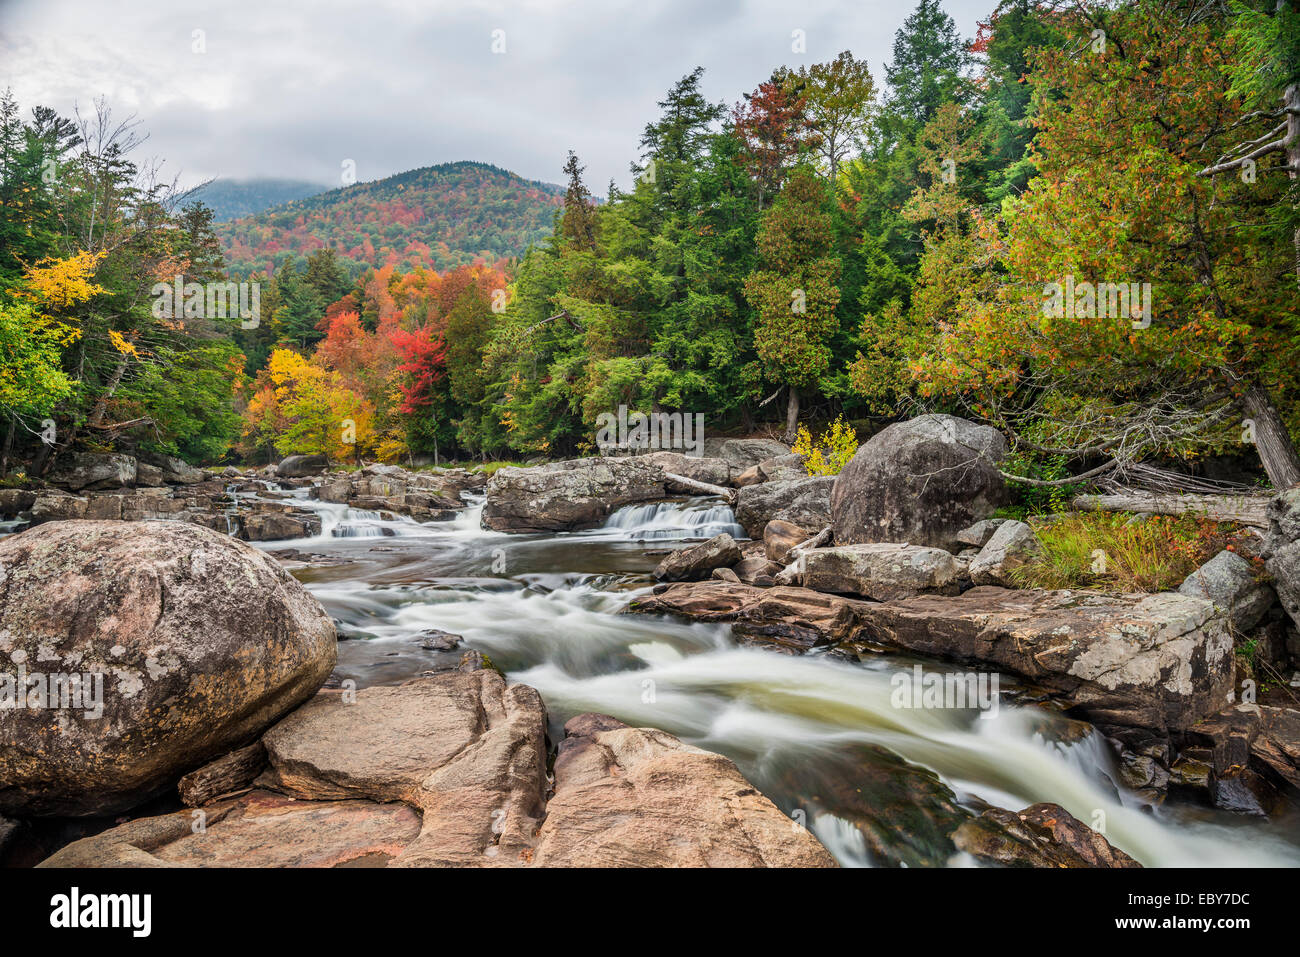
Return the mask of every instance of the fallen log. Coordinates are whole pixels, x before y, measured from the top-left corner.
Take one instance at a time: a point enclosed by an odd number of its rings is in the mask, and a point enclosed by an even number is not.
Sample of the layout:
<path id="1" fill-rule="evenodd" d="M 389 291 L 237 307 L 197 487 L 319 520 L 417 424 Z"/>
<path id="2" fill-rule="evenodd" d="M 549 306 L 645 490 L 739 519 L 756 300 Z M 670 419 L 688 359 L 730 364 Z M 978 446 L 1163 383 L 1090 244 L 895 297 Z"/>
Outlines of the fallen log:
<path id="1" fill-rule="evenodd" d="M 830 541 L 832 536 L 833 530 L 833 526 L 825 526 L 820 532 L 790 549 L 790 555 L 795 556 L 805 551 L 821 547 Z"/>
<path id="2" fill-rule="evenodd" d="M 178 791 L 183 803 L 191 807 L 198 807 L 206 804 L 218 797 L 248 788 L 267 765 L 267 755 L 264 745 L 259 741 L 228 754 L 182 777 L 178 783 Z"/>
<path id="3" fill-rule="evenodd" d="M 1086 511 L 1118 511 L 1148 514 L 1175 515 L 1190 513 L 1200 514 L 1214 521 L 1233 522 L 1265 529 L 1268 524 L 1266 514 L 1270 497 L 1254 495 L 1215 495 L 1139 492 L 1078 495 L 1073 501 L 1074 508 Z"/>
<path id="4" fill-rule="evenodd" d="M 734 505 L 736 498 L 736 490 L 715 485 L 695 480 L 674 473 L 664 472 L 665 484 L 674 490 L 721 497 L 730 505 Z"/>

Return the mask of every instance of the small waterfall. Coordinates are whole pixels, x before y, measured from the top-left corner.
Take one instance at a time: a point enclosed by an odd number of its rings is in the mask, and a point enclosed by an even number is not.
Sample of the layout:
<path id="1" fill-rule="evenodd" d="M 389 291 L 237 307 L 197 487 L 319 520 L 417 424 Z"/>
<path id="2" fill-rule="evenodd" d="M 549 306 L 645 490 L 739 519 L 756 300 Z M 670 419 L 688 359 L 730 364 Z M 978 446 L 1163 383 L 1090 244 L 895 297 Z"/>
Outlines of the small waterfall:
<path id="1" fill-rule="evenodd" d="M 710 498 L 698 498 L 682 502 L 661 502 L 626 506 L 613 513 L 605 523 L 605 528 L 620 530 L 627 538 L 640 540 L 707 539 L 723 533 L 730 534 L 733 538 L 744 539 L 748 537 L 742 527 L 736 522 L 733 509 Z"/>

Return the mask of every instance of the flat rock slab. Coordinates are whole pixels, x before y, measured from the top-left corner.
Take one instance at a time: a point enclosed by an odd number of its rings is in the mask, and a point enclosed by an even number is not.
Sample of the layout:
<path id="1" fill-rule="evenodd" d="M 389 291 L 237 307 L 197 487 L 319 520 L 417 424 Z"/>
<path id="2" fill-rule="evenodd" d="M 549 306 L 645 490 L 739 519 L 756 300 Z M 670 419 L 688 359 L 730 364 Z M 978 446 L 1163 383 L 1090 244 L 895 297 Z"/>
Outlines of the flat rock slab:
<path id="1" fill-rule="evenodd" d="M 1004 589 L 992 586 L 975 587 L 957 596 L 923 595 L 882 604 L 796 587 L 763 588 L 718 581 L 657 585 L 653 594 L 631 601 L 626 612 L 672 614 L 708 622 L 731 623 L 737 640 L 769 642 L 791 651 L 850 641 L 892 648 L 1013 673 L 1060 695 L 1063 701 L 1094 722 L 1164 731 L 1184 729 L 1227 706 L 1233 685 L 1232 641 L 1224 618 L 1208 600 L 1172 593 L 1116 595 L 1090 592 Z"/>
<path id="2" fill-rule="evenodd" d="M 1232 640 L 1225 621 L 1208 600 L 1171 593 L 1145 594 L 1108 594 L 1062 590 L 1013 590 L 984 585 L 957 596 L 921 596 L 859 609 L 864 637 L 879 644 L 1013 672 L 1061 694 L 1094 722 L 1166 730 L 1184 729 L 1227 705 L 1233 684 Z"/>
<path id="3" fill-rule="evenodd" d="M 656 730 L 630 728 L 604 715 L 581 715 L 568 724 L 552 782 L 547 773 L 546 716 L 539 694 L 527 685 L 508 685 L 496 671 L 473 671 L 420 678 L 400 686 L 368 688 L 352 696 L 325 691 L 283 720 L 262 738 L 269 764 L 252 791 L 191 811 L 136 820 L 66 846 L 41 866 L 471 866 L 834 866 L 822 845 L 749 785 L 732 762 Z M 202 830 L 194 832 L 194 813 L 205 814 Z"/>
<path id="4" fill-rule="evenodd" d="M 384 866 L 419 834 L 421 826 L 419 811 L 403 803 L 382 804 L 361 800 L 335 801 L 301 801 L 262 789 L 205 807 L 201 812 L 187 811 L 129 822 L 96 836 L 73 843 L 42 863 L 41 867 L 303 867 Z"/>
<path id="5" fill-rule="evenodd" d="M 636 459 L 589 458 L 558 462 L 532 467 L 504 467 L 494 473 L 486 485 L 486 500 L 482 515 L 482 525 L 494 530 L 517 533 L 574 530 L 598 525 L 620 506 L 665 498 L 664 473 L 659 467 Z"/>
<path id="6" fill-rule="evenodd" d="M 792 586 L 766 588 L 718 581 L 658 585 L 653 594 L 633 600 L 626 609 L 627 613 L 672 614 L 707 622 L 732 623 L 735 637 L 746 642 L 769 643 L 795 650 L 802 650 L 856 638 L 860 632 L 860 614 L 869 602 Z"/>

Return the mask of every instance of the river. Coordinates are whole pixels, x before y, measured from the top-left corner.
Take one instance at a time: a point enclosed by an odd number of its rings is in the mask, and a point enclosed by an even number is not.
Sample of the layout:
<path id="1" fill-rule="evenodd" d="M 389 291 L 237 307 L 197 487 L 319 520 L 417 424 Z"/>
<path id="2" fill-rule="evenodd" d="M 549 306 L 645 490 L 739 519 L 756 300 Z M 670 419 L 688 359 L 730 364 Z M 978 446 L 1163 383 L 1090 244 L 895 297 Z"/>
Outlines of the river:
<path id="1" fill-rule="evenodd" d="M 994 716 L 958 709 L 901 709 L 891 705 L 892 677 L 918 662 L 900 655 L 878 654 L 859 662 L 819 653 L 798 656 L 735 644 L 727 627 L 618 614 L 632 597 L 652 584 L 650 573 L 666 548 L 726 531 L 744 537 L 727 506 L 701 499 L 623 508 L 598 530 L 556 535 L 509 535 L 480 529 L 481 499 L 453 522 L 424 525 L 311 500 L 299 489 L 293 500 L 322 514 L 322 534 L 310 539 L 264 543 L 266 550 L 293 548 L 325 555 L 335 562 L 293 571 L 338 622 L 338 675 L 361 686 L 398 683 L 459 659 L 460 653 L 422 650 L 417 634 L 431 628 L 458 634 L 515 680 L 538 688 L 547 705 L 555 741 L 565 720 L 582 711 L 602 711 L 633 725 L 656 727 L 732 759 L 751 782 L 794 819 L 807 824 L 842 865 L 970 865 L 974 859 L 954 851 L 943 835 L 981 802 L 1016 810 L 1039 801 L 1056 802 L 1147 866 L 1300 866 L 1300 822 L 1252 819 L 1185 802 L 1153 808 L 1122 786 L 1107 744 L 1096 730 L 1028 703 L 1003 702 Z M 1018 687 L 1011 678 L 1000 676 L 1003 692 Z"/>

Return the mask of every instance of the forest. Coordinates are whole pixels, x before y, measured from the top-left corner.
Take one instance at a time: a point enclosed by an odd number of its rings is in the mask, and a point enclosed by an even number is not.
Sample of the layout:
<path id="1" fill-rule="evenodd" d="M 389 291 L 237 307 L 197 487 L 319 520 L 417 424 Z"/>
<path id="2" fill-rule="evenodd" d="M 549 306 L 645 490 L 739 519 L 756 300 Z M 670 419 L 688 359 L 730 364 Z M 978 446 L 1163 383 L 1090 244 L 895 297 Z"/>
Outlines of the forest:
<path id="1" fill-rule="evenodd" d="M 598 415 L 627 408 L 703 414 L 709 434 L 817 432 L 839 417 L 863 430 L 929 410 L 987 421 L 1009 437 L 1008 476 L 1044 491 L 1160 467 L 1195 472 L 1209 459 L 1233 457 L 1255 481 L 1283 488 L 1300 480 L 1293 436 L 1300 425 L 1300 23 L 1294 6 L 1254 0 L 1223 5 L 1151 0 L 1099 6 L 1004 0 L 964 39 L 938 0 L 921 0 L 898 32 L 883 77 L 847 50 L 827 62 L 780 67 L 729 102 L 710 102 L 698 67 L 668 89 L 635 145 L 631 189 L 609 184 L 598 202 L 578 154 L 557 150 L 567 186 L 546 235 L 516 258 L 504 247 L 472 257 L 373 258 L 346 221 L 266 262 L 250 245 L 249 221 L 222 225 L 137 154 L 143 131 L 101 101 L 89 115 L 67 118 L 6 96 L 0 106 L 0 401 L 4 422 L 3 468 L 38 477 L 66 449 L 157 451 L 205 464 L 321 452 L 340 462 L 518 459 L 592 454 Z M 156 314 L 157 283 L 259 282 L 259 315 Z M 515 200 L 492 194 L 478 212 L 504 224 Z M 316 196 L 276 211 L 306 230 Z M 383 206 L 381 216 L 395 224 L 439 210 Z"/>

